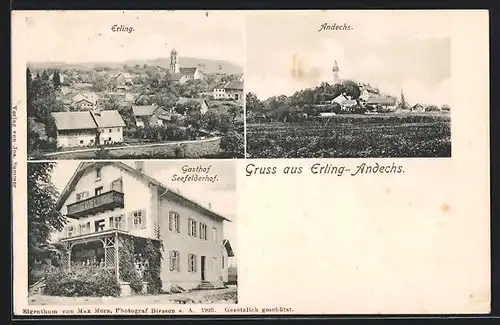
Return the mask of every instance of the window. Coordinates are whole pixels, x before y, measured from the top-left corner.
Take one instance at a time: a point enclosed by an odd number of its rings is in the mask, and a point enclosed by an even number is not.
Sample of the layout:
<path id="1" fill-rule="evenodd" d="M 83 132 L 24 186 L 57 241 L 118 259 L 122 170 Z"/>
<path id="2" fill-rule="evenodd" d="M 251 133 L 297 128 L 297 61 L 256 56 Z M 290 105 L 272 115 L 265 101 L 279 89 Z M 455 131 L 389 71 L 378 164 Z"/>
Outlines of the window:
<path id="1" fill-rule="evenodd" d="M 124 224 L 124 220 L 123 215 L 119 215 L 121 216 L 117 216 L 111 217 L 109 219 L 109 225 L 110 229 L 114 229 L 125 230 Z"/>
<path id="2" fill-rule="evenodd" d="M 74 232 L 74 226 L 68 226 L 67 231 L 68 237 L 69 237 L 73 236 Z"/>
<path id="3" fill-rule="evenodd" d="M 109 129 L 109 133 L 112 133 L 112 129 Z"/>
<path id="4" fill-rule="evenodd" d="M 200 239 L 208 240 L 207 239 L 207 225 L 203 223 L 200 223 Z"/>
<path id="5" fill-rule="evenodd" d="M 131 213 L 132 219 L 132 228 L 135 229 L 144 229 L 146 228 L 146 224 L 145 211 L 143 210 L 139 210 Z"/>
<path id="6" fill-rule="evenodd" d="M 76 194 L 76 201 L 80 201 L 85 199 L 89 197 L 88 192 L 81 192 Z"/>
<path id="7" fill-rule="evenodd" d="M 189 254 L 188 257 L 188 272 L 196 272 L 196 260 L 197 262 L 196 255 L 194 254 Z"/>
<path id="8" fill-rule="evenodd" d="M 196 237 L 197 228 L 196 225 L 196 220 L 189 218 L 188 221 L 188 235 L 195 237 Z"/>
<path id="9" fill-rule="evenodd" d="M 221 257 L 221 265 L 223 269 L 225 267 L 224 263 L 225 265 L 225 260 L 223 254 Z"/>
<path id="10" fill-rule="evenodd" d="M 177 251 L 170 251 L 169 254 L 169 263 L 170 271 L 175 271 L 179 272 L 180 270 L 180 265 L 179 260 L 180 262 L 179 252 Z"/>
<path id="11" fill-rule="evenodd" d="M 178 233 L 180 233 L 180 229 L 179 214 L 175 212 L 171 211 L 169 213 L 169 230 L 174 231 L 175 231 Z"/>
<path id="12" fill-rule="evenodd" d="M 82 144 L 85 142 L 82 140 L 80 140 L 79 143 Z"/>
<path id="13" fill-rule="evenodd" d="M 95 221 L 95 232 L 102 231 L 105 229 L 105 219 L 102 219 Z"/>
<path id="14" fill-rule="evenodd" d="M 101 194 L 102 194 L 103 188 L 102 186 L 95 188 L 95 196 L 97 196 Z"/>
<path id="15" fill-rule="evenodd" d="M 102 180 L 101 179 L 101 168 L 97 168 L 96 171 L 96 181 Z"/>
<path id="16" fill-rule="evenodd" d="M 213 228 L 212 233 L 213 242 L 216 243 L 218 239 L 217 238 L 217 230 L 214 226 Z"/>
<path id="17" fill-rule="evenodd" d="M 120 128 L 118 128 L 117 127 L 116 132 L 119 132 L 120 130 Z"/>

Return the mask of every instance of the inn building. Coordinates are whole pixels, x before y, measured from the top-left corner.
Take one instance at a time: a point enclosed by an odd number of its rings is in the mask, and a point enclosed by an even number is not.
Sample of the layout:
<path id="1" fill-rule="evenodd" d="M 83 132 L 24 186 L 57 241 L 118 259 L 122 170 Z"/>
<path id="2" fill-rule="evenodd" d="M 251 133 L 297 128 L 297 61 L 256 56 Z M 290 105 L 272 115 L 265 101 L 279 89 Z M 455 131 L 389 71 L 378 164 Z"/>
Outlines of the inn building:
<path id="1" fill-rule="evenodd" d="M 90 261 L 96 262 L 116 276 L 125 292 L 129 284 L 120 272 L 124 249 L 132 250 L 129 254 L 135 254 L 140 262 L 139 271 L 143 276 L 148 270 L 149 262 L 137 256 L 135 249 L 124 244 L 130 238 L 141 238 L 159 242 L 163 245 L 160 275 L 163 291 L 181 287 L 186 290 L 197 288 L 221 288 L 228 278 L 229 258 L 234 255 L 229 241 L 224 238 L 224 224 L 231 221 L 226 217 L 201 204 L 150 176 L 148 172 L 148 162 L 120 161 L 108 161 L 106 162 L 84 162 L 79 165 L 63 190 L 57 202 L 57 208 L 68 221 L 63 231 L 57 234 L 55 239 L 68 246 L 67 266 L 86 264 Z"/>

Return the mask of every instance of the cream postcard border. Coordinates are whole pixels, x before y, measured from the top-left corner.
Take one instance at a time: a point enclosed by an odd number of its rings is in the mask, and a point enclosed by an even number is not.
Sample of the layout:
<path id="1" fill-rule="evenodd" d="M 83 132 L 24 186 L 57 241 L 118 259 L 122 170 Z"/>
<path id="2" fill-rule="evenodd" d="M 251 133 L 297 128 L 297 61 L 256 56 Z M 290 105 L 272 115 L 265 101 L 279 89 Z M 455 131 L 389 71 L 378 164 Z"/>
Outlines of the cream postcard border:
<path id="1" fill-rule="evenodd" d="M 472 11 L 443 11 L 443 15 L 452 15 L 453 27 L 451 58 L 453 95 L 452 104 L 452 159 L 397 159 L 407 171 L 404 182 L 415 182 L 416 188 L 425 191 L 417 182 L 426 179 L 427 187 L 442 186 L 434 182 L 443 173 L 453 173 L 452 197 L 448 197 L 452 212 L 461 211 L 445 221 L 449 231 L 463 240 L 463 251 L 450 247 L 450 251 L 457 254 L 446 261 L 456 269 L 457 274 L 449 274 L 451 278 L 462 282 L 437 283 L 438 279 L 447 279 L 447 274 L 441 274 L 423 290 L 422 300 L 400 301 L 397 295 L 379 303 L 369 302 L 365 296 L 356 303 L 356 291 L 348 296 L 326 296 L 323 290 L 320 295 L 314 295 L 319 282 L 313 281 L 306 292 L 302 285 L 299 291 L 305 293 L 304 299 L 298 299 L 279 285 L 260 292 L 259 281 L 270 282 L 262 277 L 277 276 L 266 272 L 281 270 L 285 279 L 294 274 L 294 269 L 280 270 L 282 259 L 271 256 L 277 252 L 276 245 L 286 255 L 313 248 L 307 245 L 329 244 L 328 238 L 305 238 L 283 245 L 284 235 L 279 233 L 272 238 L 265 238 L 257 234 L 256 221 L 268 220 L 272 229 L 279 229 L 278 224 L 286 221 L 285 216 L 295 225 L 297 214 L 308 212 L 308 216 L 314 219 L 331 207 L 305 201 L 292 205 L 302 194 L 309 199 L 315 193 L 322 203 L 329 198 L 320 192 L 336 193 L 341 189 L 334 189 L 340 182 L 303 175 L 300 183 L 283 175 L 265 178 L 248 178 L 244 176 L 245 166 L 250 162 L 282 167 L 288 164 L 300 165 L 307 169 L 312 160 L 238 160 L 238 193 L 238 237 L 239 255 L 238 259 L 239 305 L 175 306 L 186 316 L 197 314 L 230 314 L 255 313 L 246 308 L 257 307 L 262 315 L 262 308 L 271 308 L 270 313 L 288 313 L 278 307 L 290 308 L 292 314 L 335 314 L 440 313 L 488 313 L 490 308 L 490 290 L 489 141 L 489 32 L 488 11 Z M 44 13 L 19 11 L 12 14 L 12 106 L 17 119 L 13 124 L 16 135 L 16 156 L 13 161 L 16 185 L 13 189 L 13 297 L 15 315 L 21 315 L 24 308 L 34 310 L 49 309 L 58 311 L 61 316 L 65 306 L 29 306 L 27 299 L 26 243 L 27 239 L 26 212 L 26 154 L 25 51 L 25 15 L 38 15 Z M 302 184 L 303 188 L 282 198 L 276 194 Z M 314 258 L 312 267 L 330 267 Z M 342 159 L 342 164 L 355 164 L 361 160 Z M 257 246 L 260 257 L 255 252 L 256 238 L 267 241 Z M 469 290 L 468 300 L 455 296 Z M 202 313 L 201 307 L 214 308 L 214 312 Z M 360 212 L 343 207 L 342 213 Z M 362 161 L 393 161 L 384 159 L 366 159 Z M 380 178 L 381 185 L 389 179 Z M 400 231 L 396 225 L 390 231 Z M 411 288 L 396 288 L 402 292 Z M 90 309 L 103 306 L 84 306 Z M 268 196 L 275 196 L 274 202 L 270 200 Z M 354 186 L 345 190 L 356 191 Z M 424 213 L 430 207 L 423 206 Z M 329 252 L 324 247 L 321 253 Z"/>

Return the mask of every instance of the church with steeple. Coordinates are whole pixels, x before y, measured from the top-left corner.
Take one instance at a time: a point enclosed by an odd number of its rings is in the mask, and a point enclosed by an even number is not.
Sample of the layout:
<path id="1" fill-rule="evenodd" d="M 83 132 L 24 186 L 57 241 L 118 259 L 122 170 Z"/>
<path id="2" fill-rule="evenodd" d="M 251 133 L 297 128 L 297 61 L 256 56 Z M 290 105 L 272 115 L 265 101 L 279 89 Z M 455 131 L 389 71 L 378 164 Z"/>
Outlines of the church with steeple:
<path id="1" fill-rule="evenodd" d="M 332 69 L 333 75 L 333 85 L 338 84 L 340 82 L 339 75 L 339 69 L 336 59 L 335 61 Z"/>
<path id="2" fill-rule="evenodd" d="M 170 57 L 170 66 L 169 70 L 174 80 L 182 84 L 183 84 L 191 80 L 202 79 L 202 74 L 197 67 L 180 67 L 178 53 L 175 48 L 171 50 Z"/>

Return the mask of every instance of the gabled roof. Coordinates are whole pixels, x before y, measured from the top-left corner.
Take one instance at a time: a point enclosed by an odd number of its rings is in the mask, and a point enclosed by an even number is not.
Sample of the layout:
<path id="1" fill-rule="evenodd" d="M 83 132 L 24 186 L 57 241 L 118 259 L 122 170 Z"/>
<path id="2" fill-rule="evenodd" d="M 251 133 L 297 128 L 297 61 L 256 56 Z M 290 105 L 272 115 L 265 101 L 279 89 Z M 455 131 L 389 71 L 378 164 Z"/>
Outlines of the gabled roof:
<path id="1" fill-rule="evenodd" d="M 192 207 L 202 211 L 206 214 L 214 218 L 230 222 L 231 220 L 211 210 L 197 202 L 182 195 L 173 189 L 170 188 L 153 178 L 122 162 L 116 161 L 100 161 L 98 162 L 83 162 L 79 164 L 68 183 L 63 190 L 56 203 L 56 209 L 60 210 L 80 179 L 85 173 L 88 168 L 95 166 L 113 165 L 129 172 L 139 177 L 139 178 L 156 186 L 162 191 L 162 195 L 171 197 L 172 199 L 180 201 L 185 204 L 191 205 Z"/>
<path id="2" fill-rule="evenodd" d="M 78 89 L 82 89 L 91 88 L 92 86 L 92 84 L 88 83 L 75 83 L 70 86 L 73 88 Z"/>
<path id="3" fill-rule="evenodd" d="M 372 104 L 391 105 L 395 105 L 397 100 L 397 98 L 393 97 L 372 97 L 367 99 L 367 104 Z"/>
<path id="4" fill-rule="evenodd" d="M 155 113 L 153 112 L 159 107 L 155 105 L 133 105 L 132 108 L 134 116 L 138 117 L 143 116 L 151 116 Z"/>
<path id="5" fill-rule="evenodd" d="M 97 94 L 90 92 L 79 92 L 73 96 L 71 100 L 72 100 L 73 103 L 77 103 L 83 100 L 87 101 L 95 105 L 96 104 L 99 97 Z"/>
<path id="6" fill-rule="evenodd" d="M 226 250 L 228 254 L 228 257 L 234 257 L 234 252 L 230 244 L 229 240 L 225 239 L 224 238 L 223 245 Z"/>
<path id="7" fill-rule="evenodd" d="M 179 69 L 179 74 L 182 76 L 194 76 L 197 70 L 197 67 L 182 67 L 180 68 Z"/>
<path id="8" fill-rule="evenodd" d="M 126 126 L 121 116 L 117 110 L 103 110 L 98 114 L 91 112 L 90 112 L 93 116 L 98 128 L 99 127 L 105 128 L 108 127 L 124 127 Z"/>
<path id="9" fill-rule="evenodd" d="M 243 82 L 239 81 L 229 81 L 224 87 L 224 89 L 241 90 L 243 90 Z"/>
<path id="10" fill-rule="evenodd" d="M 126 79 L 133 79 L 133 77 L 130 73 L 126 72 L 120 72 L 113 78 L 117 79 L 120 75 L 124 77 Z"/>
<path id="11" fill-rule="evenodd" d="M 92 129 L 96 129 L 97 127 L 89 111 L 81 111 L 77 112 L 56 112 L 50 113 L 54 118 L 57 130 L 73 130 Z"/>

